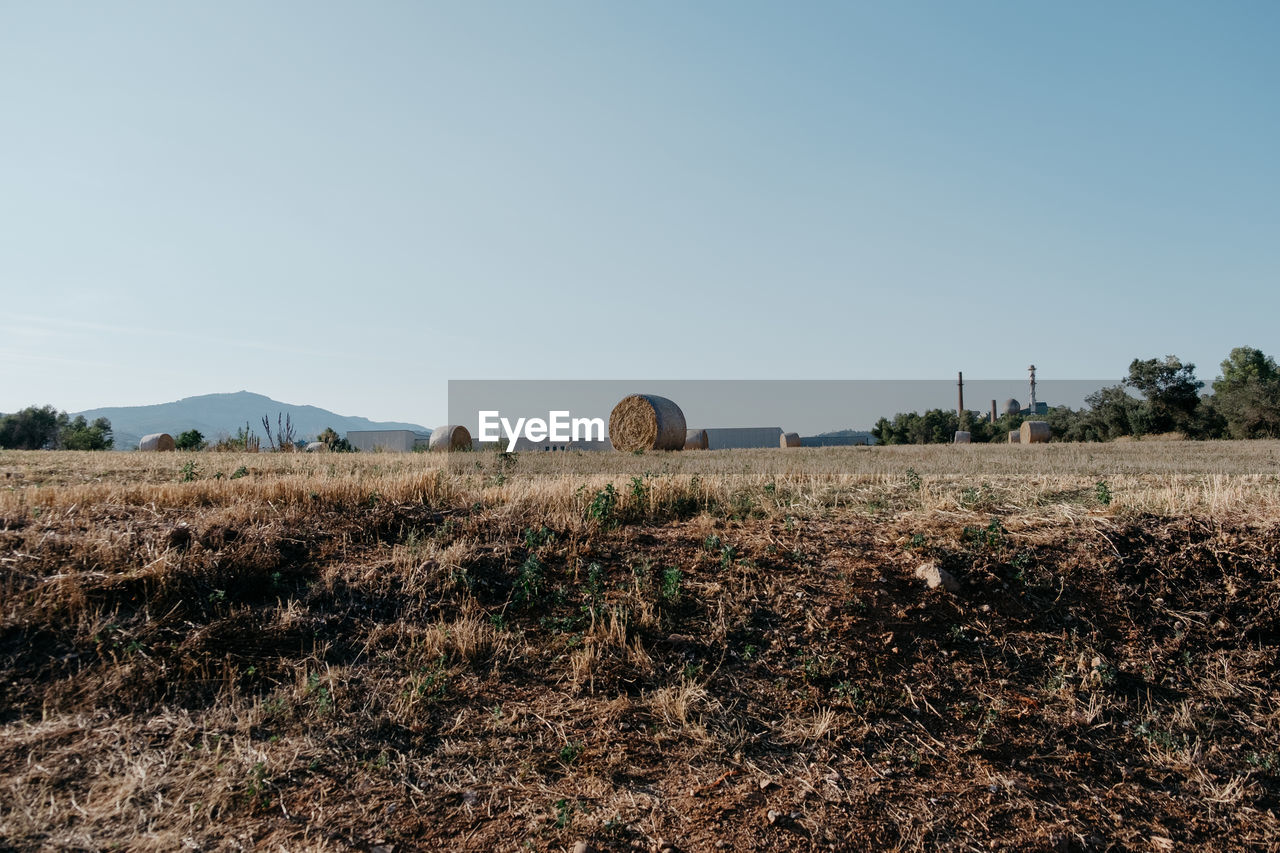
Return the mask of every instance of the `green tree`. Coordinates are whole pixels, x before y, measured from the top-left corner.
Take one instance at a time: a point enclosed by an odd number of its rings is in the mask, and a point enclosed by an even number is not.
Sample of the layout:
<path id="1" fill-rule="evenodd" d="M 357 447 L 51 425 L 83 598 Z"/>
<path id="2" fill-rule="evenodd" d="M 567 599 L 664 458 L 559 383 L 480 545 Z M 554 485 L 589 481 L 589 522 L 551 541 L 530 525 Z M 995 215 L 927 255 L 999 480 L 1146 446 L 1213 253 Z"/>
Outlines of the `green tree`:
<path id="1" fill-rule="evenodd" d="M 959 419 L 956 412 L 938 409 L 931 409 L 922 414 L 914 412 L 896 414 L 893 420 L 881 417 L 871 431 L 878 443 L 885 444 L 917 444 L 950 443 L 954 438 L 954 434 L 958 429 Z"/>
<path id="2" fill-rule="evenodd" d="M 1123 436 L 1144 434 L 1148 429 L 1148 419 L 1145 413 L 1145 403 L 1127 394 L 1122 386 L 1117 385 L 1101 389 L 1086 397 L 1085 401 L 1090 410 L 1087 417 L 1088 427 L 1097 440 L 1109 440 Z"/>
<path id="3" fill-rule="evenodd" d="M 99 418 L 90 423 L 80 414 L 73 419 L 51 406 L 40 407 L 31 406 L 19 412 L 0 417 L 0 448 L 36 450 L 41 449 L 100 450 L 110 449 L 113 443 L 111 424 L 107 418 Z"/>
<path id="4" fill-rule="evenodd" d="M 1254 347 L 1236 347 L 1221 364 L 1221 376 L 1213 382 L 1212 409 L 1219 413 L 1224 421 L 1227 433 L 1234 438 L 1280 437 L 1280 369 L 1274 359 Z"/>
<path id="5" fill-rule="evenodd" d="M 1195 415 L 1200 402 L 1199 390 L 1205 385 L 1194 376 L 1195 364 L 1189 363 L 1183 364 L 1175 355 L 1168 355 L 1162 360 L 1153 358 L 1145 360 L 1134 359 L 1129 366 L 1129 375 L 1124 384 L 1138 391 L 1144 396 L 1146 404 L 1146 421 L 1141 424 L 1143 432 L 1157 433 L 1178 430 L 1194 434 L 1196 424 Z"/>
<path id="6" fill-rule="evenodd" d="M 59 413 L 54 407 L 46 405 L 42 407 L 30 406 L 17 413 L 6 415 L 0 420 L 0 448 L 35 450 L 55 447 L 58 441 L 59 425 Z"/>
<path id="7" fill-rule="evenodd" d="M 356 448 L 350 444 L 348 440 L 339 436 L 337 432 L 330 427 L 326 427 L 317 437 L 317 441 L 324 443 L 332 452 L 356 452 Z"/>
<path id="8" fill-rule="evenodd" d="M 208 443 L 203 435 L 199 430 L 192 429 L 180 433 L 175 441 L 176 449 L 181 450 L 190 450 L 195 451 L 204 450 L 208 445 Z"/>
<path id="9" fill-rule="evenodd" d="M 82 414 L 72 420 L 64 413 L 59 416 L 59 430 L 58 447 L 68 450 L 109 450 L 113 447 L 112 428 L 109 420 L 104 417 L 97 418 L 92 423 L 88 423 Z"/>

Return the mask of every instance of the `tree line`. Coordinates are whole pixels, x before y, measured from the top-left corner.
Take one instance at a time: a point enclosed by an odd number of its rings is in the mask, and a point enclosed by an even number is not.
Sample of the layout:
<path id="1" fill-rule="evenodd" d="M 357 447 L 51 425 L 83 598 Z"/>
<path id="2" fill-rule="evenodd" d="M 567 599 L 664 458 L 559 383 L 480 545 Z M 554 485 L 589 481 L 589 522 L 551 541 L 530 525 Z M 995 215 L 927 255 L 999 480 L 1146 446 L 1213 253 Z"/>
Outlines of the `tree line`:
<path id="1" fill-rule="evenodd" d="M 1004 414 L 993 423 L 980 412 L 967 412 L 963 427 L 955 410 L 932 409 L 923 413 L 897 413 L 892 419 L 881 417 L 870 431 L 881 444 L 951 443 L 957 430 L 969 430 L 973 442 L 1005 441 L 1009 432 L 1018 429 L 1025 420 L 1043 420 L 1049 423 L 1054 441 L 1106 441 L 1125 436 L 1137 437 L 1176 432 L 1192 439 L 1222 439 L 1280 438 L 1280 368 L 1274 358 L 1253 347 L 1236 347 L 1221 364 L 1221 375 L 1212 382 L 1212 394 L 1202 394 L 1205 383 L 1195 377 L 1195 365 L 1170 354 L 1162 359 L 1135 359 L 1129 364 L 1128 376 L 1119 384 L 1101 389 L 1085 398 L 1085 407 L 1077 410 L 1065 406 L 1051 407 L 1042 415 Z"/>
<path id="2" fill-rule="evenodd" d="M 31 450 L 110 450 L 115 447 L 110 420 L 102 416 L 89 423 L 82 414 L 73 417 L 47 404 L 41 407 L 31 406 L 12 414 L 0 415 L 0 449 Z M 262 441 L 247 422 L 235 435 L 222 438 L 212 445 L 198 429 L 192 429 L 179 433 L 175 440 L 176 449 L 195 451 L 209 449 L 227 452 L 259 452 Z M 264 414 L 263 421 L 270 449 L 278 451 L 304 451 L 308 442 L 296 437 L 290 418 L 278 419 L 275 431 Z M 317 437 L 331 452 L 355 452 L 356 448 L 331 428 L 326 428 Z"/>
<path id="3" fill-rule="evenodd" d="M 108 450 L 113 447 L 112 427 L 108 418 L 100 417 L 89 423 L 81 414 L 72 419 L 66 412 L 59 411 L 52 406 L 47 405 L 42 407 L 31 406 L 19 412 L 0 416 L 0 449 L 21 449 Z"/>

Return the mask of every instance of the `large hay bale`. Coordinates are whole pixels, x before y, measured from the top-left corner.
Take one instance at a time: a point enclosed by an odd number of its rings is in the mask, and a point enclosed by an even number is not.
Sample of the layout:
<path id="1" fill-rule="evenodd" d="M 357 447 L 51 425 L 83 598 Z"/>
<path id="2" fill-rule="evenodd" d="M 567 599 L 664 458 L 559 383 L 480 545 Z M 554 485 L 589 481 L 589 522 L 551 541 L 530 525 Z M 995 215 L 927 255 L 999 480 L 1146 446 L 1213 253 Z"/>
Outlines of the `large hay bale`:
<path id="1" fill-rule="evenodd" d="M 686 437 L 684 447 L 685 450 L 707 450 L 709 447 L 709 439 L 706 429 L 690 429 L 686 431 Z"/>
<path id="2" fill-rule="evenodd" d="M 654 450 L 678 450 L 683 448 L 687 435 L 686 421 L 682 411 L 673 401 L 656 395 L 646 394 L 633 394 L 624 398 L 612 410 L 609 423 L 609 438 L 614 448 L 619 451 Z"/>
<path id="3" fill-rule="evenodd" d="M 1021 435 L 1020 430 L 1012 430 L 1008 432 L 1008 443 L 1013 444 L 1020 443 L 1020 437 Z"/>
<path id="4" fill-rule="evenodd" d="M 1024 421 L 1021 426 L 1020 443 L 1024 444 L 1041 443 L 1045 443 L 1049 441 L 1051 434 L 1051 430 L 1049 424 L 1043 421 Z"/>
<path id="5" fill-rule="evenodd" d="M 779 439 L 779 444 L 781 448 L 801 447 L 801 439 L 798 433 L 790 432 L 788 433 L 784 432 Z"/>
<path id="6" fill-rule="evenodd" d="M 328 445 L 323 442 L 317 441 L 313 441 L 306 445 L 305 451 L 309 453 L 325 453 L 330 451 Z"/>
<path id="7" fill-rule="evenodd" d="M 444 425 L 434 429 L 431 434 L 428 445 L 429 451 L 449 452 L 470 450 L 472 446 L 472 437 L 464 425 Z"/>
<path id="8" fill-rule="evenodd" d="M 971 444 L 971 433 L 968 431 L 956 431 L 954 435 L 953 443 L 958 444 Z"/>
<path id="9" fill-rule="evenodd" d="M 170 434 L 164 433 L 156 433 L 143 436 L 139 443 L 139 450 L 156 452 L 173 451 L 177 448 L 174 438 Z"/>

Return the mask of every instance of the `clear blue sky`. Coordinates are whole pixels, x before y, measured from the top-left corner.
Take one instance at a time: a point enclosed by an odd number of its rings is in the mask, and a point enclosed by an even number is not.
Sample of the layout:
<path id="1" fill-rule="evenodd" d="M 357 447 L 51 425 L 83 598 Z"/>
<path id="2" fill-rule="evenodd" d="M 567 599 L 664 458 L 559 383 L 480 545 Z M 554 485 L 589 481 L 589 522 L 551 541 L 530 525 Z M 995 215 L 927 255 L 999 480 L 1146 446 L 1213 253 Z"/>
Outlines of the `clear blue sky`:
<path id="1" fill-rule="evenodd" d="M 49 402 L 67 411 L 245 389 L 369 418 L 437 422 L 450 378 L 862 378 L 1021 377 L 1034 360 L 1043 379 L 1122 376 L 1131 358 L 1179 354 L 1209 380 L 1231 347 L 1248 344 L 1280 356 L 1280 3 L 1267 2 L 731 2 L 77 3 L 33 2 L 0 4 L 0 411 Z"/>

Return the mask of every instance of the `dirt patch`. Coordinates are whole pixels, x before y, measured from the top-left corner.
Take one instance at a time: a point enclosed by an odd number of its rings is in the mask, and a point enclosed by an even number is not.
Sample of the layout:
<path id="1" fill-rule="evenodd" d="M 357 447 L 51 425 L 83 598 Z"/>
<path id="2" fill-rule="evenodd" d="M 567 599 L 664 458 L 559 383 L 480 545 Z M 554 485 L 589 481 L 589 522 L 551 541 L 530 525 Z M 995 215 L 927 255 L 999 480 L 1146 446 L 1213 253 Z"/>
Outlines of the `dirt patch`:
<path id="1" fill-rule="evenodd" d="M 578 839 L 598 850 L 831 849 L 1008 850 L 1167 849 L 1268 848 L 1280 843 L 1276 654 L 1280 535 L 1274 527 L 1155 517 L 1060 521 L 969 515 L 869 517 L 845 511 L 814 519 L 693 519 L 568 529 L 490 508 L 379 504 L 362 509 L 226 522 L 201 510 L 58 515 L 9 524 L 1 535 L 5 598 L 1 638 L 0 834 L 17 849 L 131 847 L 342 849 L 570 849 Z M 958 592 L 927 588 L 914 570 L 929 561 L 956 578 Z"/>

